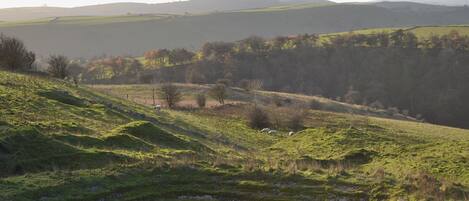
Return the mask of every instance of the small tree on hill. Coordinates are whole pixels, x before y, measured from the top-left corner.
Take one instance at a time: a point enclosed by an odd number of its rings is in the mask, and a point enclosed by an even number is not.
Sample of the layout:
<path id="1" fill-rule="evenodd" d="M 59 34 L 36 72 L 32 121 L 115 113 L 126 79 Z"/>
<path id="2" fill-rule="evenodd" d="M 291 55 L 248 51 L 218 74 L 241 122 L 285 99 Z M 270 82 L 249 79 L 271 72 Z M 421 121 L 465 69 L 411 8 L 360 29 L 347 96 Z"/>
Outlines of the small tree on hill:
<path id="1" fill-rule="evenodd" d="M 211 97 L 217 100 L 220 104 L 224 104 L 227 96 L 227 90 L 225 85 L 221 84 L 218 84 L 216 85 L 210 89 L 210 93 L 209 93 Z"/>
<path id="2" fill-rule="evenodd" d="M 174 108 L 177 104 L 179 102 L 182 100 L 182 94 L 178 88 L 178 87 L 171 83 L 166 83 L 161 86 L 159 95 L 162 100 L 163 98 L 169 108 Z"/>
<path id="3" fill-rule="evenodd" d="M 68 68 L 69 64 L 68 58 L 62 55 L 53 55 L 49 58 L 48 63 L 49 65 L 48 72 L 54 77 L 62 79 L 66 78 L 69 74 Z"/>

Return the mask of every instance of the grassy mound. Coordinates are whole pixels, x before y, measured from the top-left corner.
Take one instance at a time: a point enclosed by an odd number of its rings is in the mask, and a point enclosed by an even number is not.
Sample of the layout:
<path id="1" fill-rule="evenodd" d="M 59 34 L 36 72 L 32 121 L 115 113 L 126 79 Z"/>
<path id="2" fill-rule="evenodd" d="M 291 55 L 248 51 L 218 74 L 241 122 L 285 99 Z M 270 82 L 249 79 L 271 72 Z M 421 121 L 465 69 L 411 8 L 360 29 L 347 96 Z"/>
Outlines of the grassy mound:
<path id="1" fill-rule="evenodd" d="M 136 121 L 119 127 L 111 131 L 111 133 L 118 134 L 127 134 L 146 141 L 154 145 L 165 148 L 173 148 L 175 149 L 188 148 L 188 143 L 185 141 L 165 131 L 151 123 L 146 121 Z"/>
<path id="2" fill-rule="evenodd" d="M 119 134 L 111 136 L 105 138 L 104 141 L 103 145 L 112 149 L 123 149 L 139 151 L 149 151 L 154 148 L 154 145 L 148 143 L 134 136 L 125 134 Z"/>
<path id="3" fill-rule="evenodd" d="M 72 95 L 68 92 L 66 91 L 56 90 L 53 90 L 49 91 L 42 91 L 38 93 L 39 95 L 47 98 L 53 100 L 60 102 L 64 104 L 72 105 L 74 106 L 83 107 L 87 106 L 87 101 L 85 100 Z"/>
<path id="4" fill-rule="evenodd" d="M 47 170 L 66 169 L 75 169 L 99 167 L 103 166 L 113 161 L 123 161 L 124 157 L 109 153 L 101 152 L 86 151 L 67 145 L 43 135 L 35 129 L 29 128 L 17 128 L 4 131 L 0 134 L 0 160 L 2 160 L 0 167 L 3 176 L 14 174 L 23 174 L 29 172 L 34 172 Z"/>

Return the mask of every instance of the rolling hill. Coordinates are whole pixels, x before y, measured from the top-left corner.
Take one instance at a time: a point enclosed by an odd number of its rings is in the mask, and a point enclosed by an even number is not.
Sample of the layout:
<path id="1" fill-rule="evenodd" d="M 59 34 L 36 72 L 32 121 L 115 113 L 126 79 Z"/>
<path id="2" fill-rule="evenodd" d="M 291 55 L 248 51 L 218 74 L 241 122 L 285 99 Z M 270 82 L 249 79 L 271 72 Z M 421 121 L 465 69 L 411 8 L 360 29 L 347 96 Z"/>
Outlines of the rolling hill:
<path id="1" fill-rule="evenodd" d="M 357 34 L 374 34 L 382 32 L 392 33 L 398 30 L 403 30 L 406 32 L 410 32 L 415 34 L 418 38 L 425 39 L 430 37 L 433 35 L 445 35 L 449 34 L 454 31 L 458 32 L 461 36 L 469 36 L 469 25 L 449 25 L 447 26 L 424 26 L 406 27 L 384 28 L 360 29 L 347 32 L 331 33 L 321 35 L 321 40 L 326 40 L 337 35 L 344 34 L 352 33 Z"/>
<path id="2" fill-rule="evenodd" d="M 415 122 L 352 114 L 305 109 L 304 128 L 289 137 L 289 130 L 281 126 L 276 134 L 268 134 L 249 128 L 243 114 L 249 110 L 249 103 L 242 102 L 253 95 L 240 91 L 232 100 L 238 103 L 195 110 L 166 110 L 156 114 L 151 107 L 136 102 L 141 96 L 148 97 L 155 86 L 95 86 L 104 94 L 87 87 L 79 86 L 37 75 L 24 75 L 0 71 L 0 200 L 15 201 L 121 200 L 125 201 L 176 200 L 372 200 L 422 199 L 464 200 L 469 194 L 469 143 L 469 131 Z M 323 107 L 334 101 L 312 97 L 258 91 L 263 100 L 277 96 L 295 101 L 284 101 L 284 105 L 277 107 L 263 101 L 267 110 L 284 118 L 296 110 L 292 105 L 298 100 L 318 99 Z M 205 90 L 207 86 L 189 86 L 183 89 L 187 95 Z M 119 98 L 124 94 L 130 95 L 128 100 Z M 344 108 L 358 108 L 351 105 L 344 105 Z"/>
<path id="3" fill-rule="evenodd" d="M 469 3 L 467 0 L 447 0 L 443 1 L 437 0 L 408 0 L 409 2 L 413 2 L 423 4 L 429 4 L 440 5 L 453 6 L 457 6 L 468 5 Z M 401 0 L 385 0 L 388 2 L 404 2 Z"/>
<path id="4" fill-rule="evenodd" d="M 469 16 L 468 8 L 461 7 L 450 9 L 446 11 L 403 11 L 371 5 L 359 5 L 337 4 L 336 5 L 277 7 L 270 9 L 256 9 L 247 11 L 238 11 L 185 16 L 179 15 L 164 15 L 104 17 L 87 17 L 93 20 L 86 21 L 86 17 L 70 18 L 55 18 L 22 22 L 7 22 L 0 25 L 0 32 L 9 35 L 14 35 L 24 41 L 30 49 L 43 56 L 50 54 L 64 54 L 71 57 L 91 57 L 104 54 L 113 55 L 142 55 L 144 51 L 156 48 L 173 48 L 184 47 L 194 49 L 199 47 L 206 41 L 234 41 L 254 35 L 269 37 L 302 33 L 321 33 L 340 32 L 373 27 L 402 27 L 420 25 L 442 25 L 467 23 Z"/>
<path id="5" fill-rule="evenodd" d="M 333 3 L 326 0 L 192 0 L 188 1 L 182 1 L 167 3 L 152 4 L 138 3 L 119 3 L 95 5 L 71 8 L 49 7 L 12 8 L 4 9 L 0 9 L 0 21 L 10 21 L 27 20 L 41 18 L 75 16 L 111 16 L 133 14 L 137 15 L 142 14 L 186 14 L 190 13 L 194 14 L 199 13 L 221 12 L 264 7 L 275 6 L 287 4 L 308 3 Z"/>

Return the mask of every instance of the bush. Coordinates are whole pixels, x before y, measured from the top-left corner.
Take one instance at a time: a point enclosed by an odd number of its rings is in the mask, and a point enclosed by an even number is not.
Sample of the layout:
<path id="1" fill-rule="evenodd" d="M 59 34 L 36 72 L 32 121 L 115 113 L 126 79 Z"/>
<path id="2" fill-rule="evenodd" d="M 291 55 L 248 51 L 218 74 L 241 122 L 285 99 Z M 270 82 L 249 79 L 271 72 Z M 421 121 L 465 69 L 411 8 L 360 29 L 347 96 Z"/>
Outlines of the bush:
<path id="1" fill-rule="evenodd" d="M 274 95 L 272 98 L 272 102 L 273 102 L 275 106 L 280 107 L 284 106 L 283 105 L 283 101 L 281 97 L 277 95 Z"/>
<path id="2" fill-rule="evenodd" d="M 245 79 L 242 79 L 239 83 L 239 87 L 245 90 L 245 91 L 249 91 L 250 90 L 249 85 L 249 80 Z"/>
<path id="3" fill-rule="evenodd" d="M 165 83 L 167 84 L 163 84 L 160 89 L 160 94 L 159 94 L 161 99 L 164 99 L 167 104 L 169 108 L 174 108 L 178 102 L 180 102 L 182 98 L 182 94 L 177 87 L 171 83 Z"/>
<path id="4" fill-rule="evenodd" d="M 290 117 L 288 121 L 286 122 L 287 124 L 286 126 L 290 129 L 294 131 L 298 131 L 303 129 L 304 127 L 304 115 L 302 114 L 294 114 L 294 115 Z"/>
<path id="5" fill-rule="evenodd" d="M 248 115 L 248 119 L 249 125 L 251 128 L 260 129 L 270 127 L 271 125 L 268 115 L 264 110 L 258 107 L 254 107 L 249 113 Z"/>
<path id="6" fill-rule="evenodd" d="M 226 86 L 222 84 L 218 84 L 216 85 L 210 89 L 210 96 L 217 100 L 220 104 L 224 104 L 225 102 L 226 96 L 227 98 L 227 93 Z"/>
<path id="7" fill-rule="evenodd" d="M 196 97 L 197 104 L 199 108 L 204 108 L 206 105 L 206 98 L 205 94 L 198 94 Z"/>
<path id="8" fill-rule="evenodd" d="M 69 74 L 68 68 L 69 62 L 67 57 L 60 55 L 53 55 L 49 58 L 48 63 L 49 65 L 48 72 L 54 77 L 62 79 L 66 78 Z"/>
<path id="9" fill-rule="evenodd" d="M 318 110 L 322 108 L 322 104 L 317 100 L 314 99 L 310 101 L 309 104 L 309 108 L 314 110 Z"/>

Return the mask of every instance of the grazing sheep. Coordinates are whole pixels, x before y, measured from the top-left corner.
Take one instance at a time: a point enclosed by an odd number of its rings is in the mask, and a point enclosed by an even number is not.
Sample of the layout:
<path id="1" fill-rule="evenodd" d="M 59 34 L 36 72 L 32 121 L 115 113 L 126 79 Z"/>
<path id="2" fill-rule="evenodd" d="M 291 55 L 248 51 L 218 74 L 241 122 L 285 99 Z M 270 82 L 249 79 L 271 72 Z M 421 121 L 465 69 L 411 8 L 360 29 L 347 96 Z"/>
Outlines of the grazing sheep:
<path id="1" fill-rule="evenodd" d="M 160 106 L 159 104 L 155 106 L 155 108 L 156 112 L 160 112 L 162 107 L 161 108 L 161 104 Z"/>
<path id="2" fill-rule="evenodd" d="M 290 133 L 287 135 L 292 136 L 296 133 L 292 132 L 288 132 Z"/>
<path id="3" fill-rule="evenodd" d="M 270 134 L 274 134 L 278 132 L 275 130 L 271 130 L 267 133 Z"/>
<path id="4" fill-rule="evenodd" d="M 262 132 L 268 132 L 272 131 L 268 128 L 265 128 L 260 131 Z"/>

